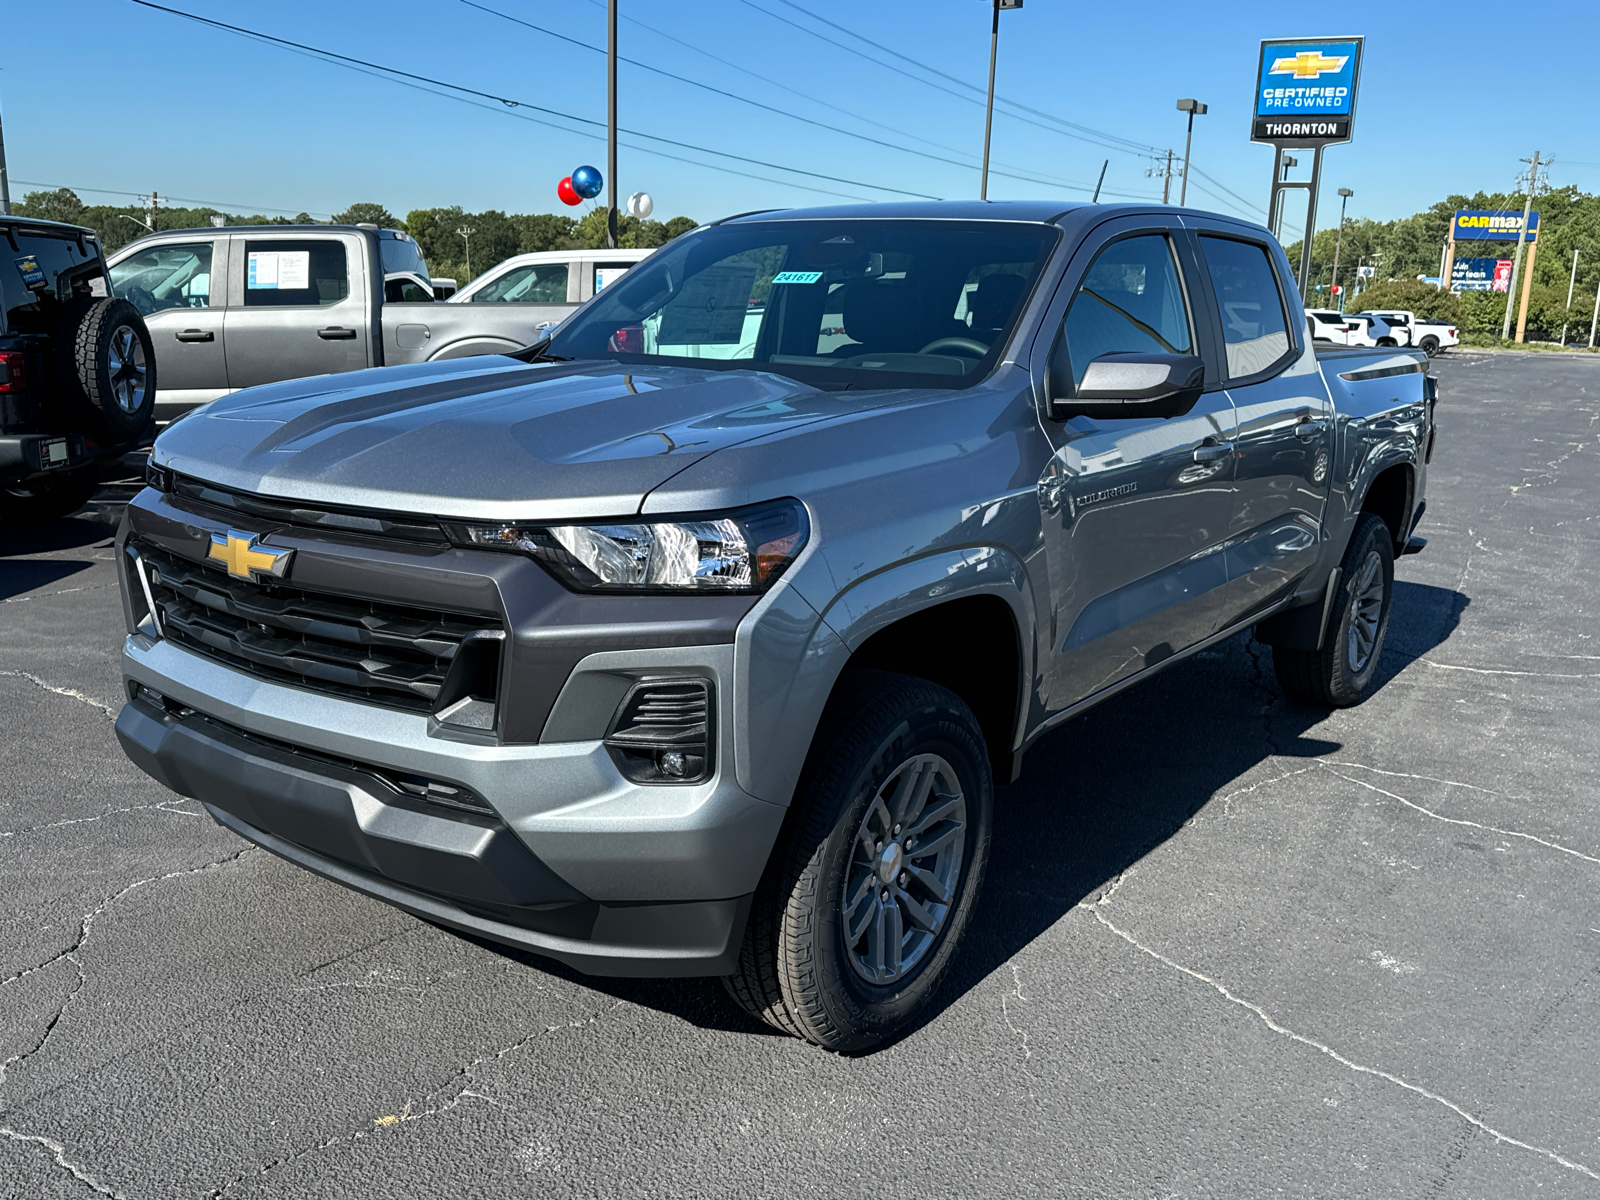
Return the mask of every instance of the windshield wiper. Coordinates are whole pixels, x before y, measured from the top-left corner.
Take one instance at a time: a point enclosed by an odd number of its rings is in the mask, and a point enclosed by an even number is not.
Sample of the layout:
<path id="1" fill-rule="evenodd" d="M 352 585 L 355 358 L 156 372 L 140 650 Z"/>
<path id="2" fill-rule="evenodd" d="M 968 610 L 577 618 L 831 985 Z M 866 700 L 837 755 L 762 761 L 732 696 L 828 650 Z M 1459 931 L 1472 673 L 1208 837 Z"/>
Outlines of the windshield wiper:
<path id="1" fill-rule="evenodd" d="M 552 355 L 547 352 L 552 340 L 548 334 L 542 339 L 513 351 L 507 352 L 506 356 L 527 363 L 558 362 L 573 361 L 569 356 Z"/>

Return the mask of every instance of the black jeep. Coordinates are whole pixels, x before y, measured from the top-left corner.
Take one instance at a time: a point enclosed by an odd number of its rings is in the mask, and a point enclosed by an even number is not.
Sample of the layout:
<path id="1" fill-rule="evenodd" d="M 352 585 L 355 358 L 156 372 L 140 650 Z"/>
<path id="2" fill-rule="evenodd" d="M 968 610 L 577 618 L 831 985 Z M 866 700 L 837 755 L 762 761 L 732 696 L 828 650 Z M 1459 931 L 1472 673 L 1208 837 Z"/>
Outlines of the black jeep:
<path id="1" fill-rule="evenodd" d="M 55 222 L 0 215 L 0 453 L 0 526 L 61 518 L 87 503 L 110 464 L 153 438 L 156 367 L 151 338 L 136 307 L 111 295 L 104 254 L 92 230 Z"/>

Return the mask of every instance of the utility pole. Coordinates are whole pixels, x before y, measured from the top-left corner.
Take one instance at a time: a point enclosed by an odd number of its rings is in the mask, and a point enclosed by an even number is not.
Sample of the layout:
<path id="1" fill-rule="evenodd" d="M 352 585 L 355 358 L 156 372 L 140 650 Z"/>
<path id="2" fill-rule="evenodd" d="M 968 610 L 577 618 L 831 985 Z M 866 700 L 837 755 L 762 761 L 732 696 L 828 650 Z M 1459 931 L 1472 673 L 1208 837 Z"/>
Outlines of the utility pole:
<path id="1" fill-rule="evenodd" d="M 608 199 L 607 224 L 607 246 L 614 249 L 617 245 L 619 218 L 617 203 L 617 54 L 618 0 L 608 0 L 608 164 L 607 171 Z"/>
<path id="2" fill-rule="evenodd" d="M 1593 349 L 1596 344 L 1596 334 L 1597 326 L 1600 326 L 1600 286 L 1597 286 L 1597 293 L 1591 325 L 1591 332 L 1588 344 L 1589 349 Z"/>
<path id="3" fill-rule="evenodd" d="M 11 207 L 3 137 L 3 127 L 0 127 L 0 215 L 11 216 Z"/>
<path id="4" fill-rule="evenodd" d="M 1506 308 L 1500 340 L 1505 340 L 1510 337 L 1516 296 L 1517 284 L 1521 270 L 1523 254 L 1528 232 L 1527 228 L 1537 180 L 1540 157 L 1537 149 L 1530 160 L 1523 160 L 1531 163 L 1522 226 L 1519 232 L 1511 279 L 1508 283 Z"/>
<path id="5" fill-rule="evenodd" d="M 1164 175 L 1163 198 L 1162 202 L 1165 206 L 1170 203 L 1170 181 L 1172 173 L 1172 165 L 1173 151 L 1168 149 Z"/>
<path id="6" fill-rule="evenodd" d="M 1105 159 L 1092 197 L 1091 203 L 1098 203 L 1098 199 L 1109 163 L 1109 159 Z"/>
<path id="7" fill-rule="evenodd" d="M 158 223 L 159 197 L 156 191 L 153 189 L 149 199 L 148 214 L 148 226 L 152 232 L 156 232 Z"/>
<path id="8" fill-rule="evenodd" d="M 1559 344 L 1564 348 L 1566 344 L 1566 338 L 1575 283 L 1576 269 L 1579 255 L 1579 251 L 1576 247 L 1573 252 L 1573 260 L 1569 282 L 1569 291 L 1566 304 L 1566 311 Z"/>
<path id="9" fill-rule="evenodd" d="M 1345 214 L 1348 201 L 1353 195 L 1352 189 L 1342 187 L 1337 190 L 1341 200 L 1341 212 L 1336 241 L 1336 248 L 1332 271 L 1331 286 L 1338 287 L 1338 274 L 1340 254 L 1342 249 L 1342 236 L 1345 223 Z M 1343 295 L 1341 291 L 1337 297 L 1337 310 L 1342 314 L 1344 305 Z"/>
<path id="10" fill-rule="evenodd" d="M 468 281 L 473 277 L 470 266 L 470 238 L 475 232 L 475 228 L 468 226 L 458 227 L 456 232 L 463 238 L 466 249 L 466 269 Z"/>
<path id="11" fill-rule="evenodd" d="M 1186 99 L 1177 100 L 1177 110 L 1188 113 L 1186 143 L 1180 199 L 1180 206 L 1186 206 L 1187 183 L 1191 156 L 1193 125 L 1195 116 L 1205 114 L 1208 110 L 1205 104 L 1193 99 Z"/>
<path id="12" fill-rule="evenodd" d="M 1022 0 L 992 0 L 994 7 L 994 19 L 989 28 L 989 102 L 983 111 L 983 176 L 978 182 L 978 200 L 989 199 L 989 136 L 994 128 L 994 72 L 995 62 L 1000 56 L 1000 9 L 1005 8 L 1022 8 Z"/>

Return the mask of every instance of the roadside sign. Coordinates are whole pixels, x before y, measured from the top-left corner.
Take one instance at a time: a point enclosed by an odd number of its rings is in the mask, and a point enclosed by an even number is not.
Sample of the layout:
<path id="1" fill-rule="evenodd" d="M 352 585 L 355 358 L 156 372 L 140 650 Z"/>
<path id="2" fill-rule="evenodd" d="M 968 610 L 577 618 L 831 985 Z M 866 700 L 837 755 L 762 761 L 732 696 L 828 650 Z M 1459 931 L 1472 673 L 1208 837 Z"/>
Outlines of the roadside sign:
<path id="1" fill-rule="evenodd" d="M 1367 265 L 1363 265 L 1357 267 L 1357 276 L 1361 278 L 1370 278 L 1375 276 L 1375 266 Z"/>
<path id="2" fill-rule="evenodd" d="M 1513 259 L 1499 259 L 1496 263 L 1493 279 L 1492 290 L 1504 293 L 1509 291 L 1514 261 Z"/>
<path id="3" fill-rule="evenodd" d="M 1507 280 L 1512 260 L 1489 257 L 1454 258 L 1451 268 L 1450 290 L 1454 292 L 1495 290 L 1500 266 L 1504 265 Z M 1502 282 L 1499 290 L 1503 290 L 1506 283 Z"/>
<path id="4" fill-rule="evenodd" d="M 1293 148 L 1312 147 L 1351 141 L 1363 40 L 1362 36 L 1332 38 L 1266 40 L 1261 43 L 1255 101 L 1253 107 L 1252 141 Z"/>
<path id="5" fill-rule="evenodd" d="M 1452 224 L 1452 236 L 1456 241 L 1479 240 L 1516 242 L 1521 234 L 1523 217 L 1521 211 L 1489 210 L 1456 210 Z M 1529 214 L 1527 242 L 1537 241 L 1539 223 L 1539 213 L 1535 211 Z"/>

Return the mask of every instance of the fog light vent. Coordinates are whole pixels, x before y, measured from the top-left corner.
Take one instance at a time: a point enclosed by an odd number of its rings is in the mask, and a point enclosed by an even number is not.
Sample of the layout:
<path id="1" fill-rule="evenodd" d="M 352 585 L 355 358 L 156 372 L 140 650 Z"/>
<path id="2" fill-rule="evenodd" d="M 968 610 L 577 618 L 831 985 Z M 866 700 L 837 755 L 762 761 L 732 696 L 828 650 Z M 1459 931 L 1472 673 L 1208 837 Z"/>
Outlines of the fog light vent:
<path id="1" fill-rule="evenodd" d="M 605 742 L 626 778 L 638 783 L 691 783 L 705 780 L 712 766 L 711 689 L 707 681 L 698 679 L 648 680 L 635 685 L 624 699 Z"/>

